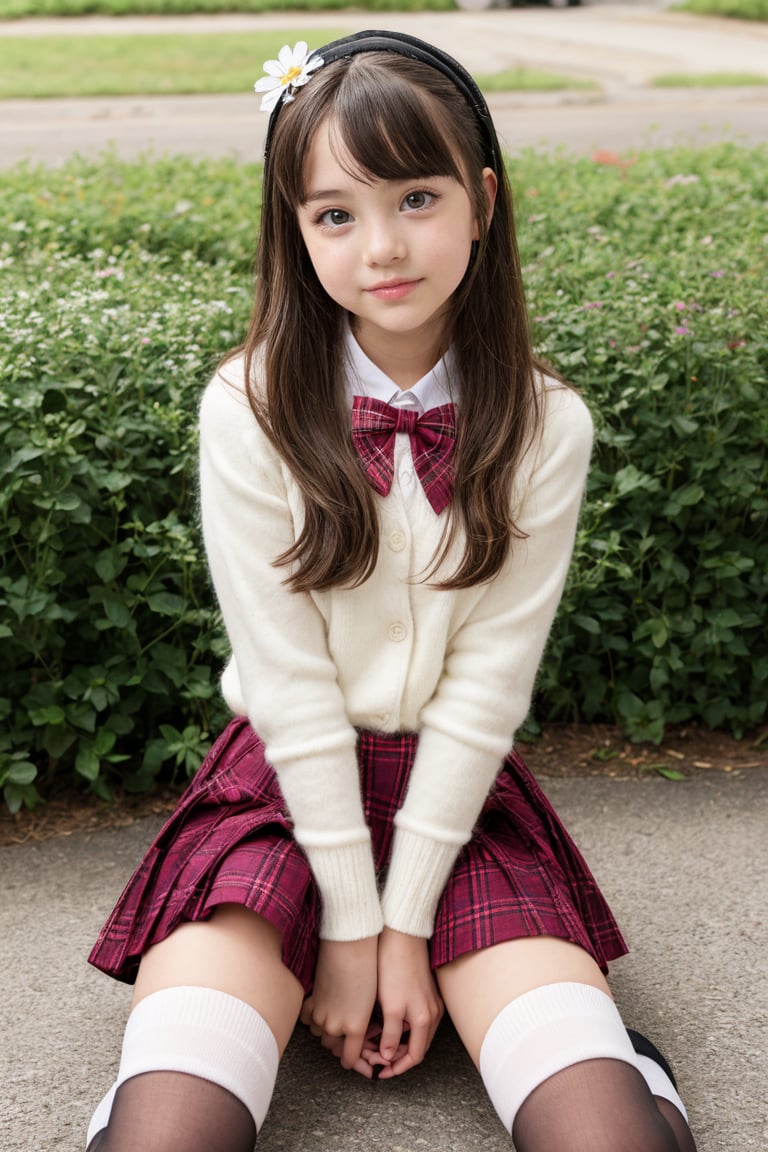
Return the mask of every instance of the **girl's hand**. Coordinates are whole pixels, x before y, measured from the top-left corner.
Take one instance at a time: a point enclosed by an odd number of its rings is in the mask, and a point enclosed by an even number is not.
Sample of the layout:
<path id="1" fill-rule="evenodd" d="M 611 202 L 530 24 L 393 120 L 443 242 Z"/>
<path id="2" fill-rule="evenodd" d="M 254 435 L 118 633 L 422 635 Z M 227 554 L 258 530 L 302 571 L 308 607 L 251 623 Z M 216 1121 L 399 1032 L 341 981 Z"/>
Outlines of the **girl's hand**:
<path id="1" fill-rule="evenodd" d="M 379 1079 L 388 1079 L 407 1071 L 421 1062 L 432 1041 L 444 1009 L 429 962 L 427 940 L 407 935 L 385 927 L 379 939 L 378 956 L 378 998 L 383 1018 L 377 1052 L 367 1044 L 362 1054 L 372 1064 L 380 1064 Z"/>
<path id="2" fill-rule="evenodd" d="M 304 1002 L 300 1018 L 321 1040 L 322 1044 L 336 1055 L 345 1069 L 354 1069 L 370 1079 L 372 1075 L 372 1068 L 369 1062 L 360 1057 L 368 1032 L 377 992 L 377 954 L 378 938 L 374 936 L 358 941 L 320 941 L 313 993 Z"/>

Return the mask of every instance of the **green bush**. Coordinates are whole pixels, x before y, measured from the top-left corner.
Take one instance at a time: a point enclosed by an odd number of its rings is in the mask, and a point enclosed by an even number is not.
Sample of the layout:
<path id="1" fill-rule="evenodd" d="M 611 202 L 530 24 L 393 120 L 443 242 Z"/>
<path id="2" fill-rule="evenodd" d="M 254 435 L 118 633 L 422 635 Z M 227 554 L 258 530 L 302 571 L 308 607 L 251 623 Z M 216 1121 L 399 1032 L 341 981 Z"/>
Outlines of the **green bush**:
<path id="1" fill-rule="evenodd" d="M 196 529 L 195 412 L 202 388 L 220 356 L 243 335 L 251 291 L 250 264 L 258 211 L 258 168 L 226 162 L 151 161 L 125 165 L 108 156 L 97 163 L 73 162 L 58 171 L 18 169 L 0 174 L 0 547 L 0 630 L 6 655 L 0 687 L 0 781 L 10 808 L 32 803 L 59 778 L 74 779 L 106 796 L 117 778 L 128 788 L 148 789 L 161 770 L 191 772 L 225 716 L 216 681 L 226 650 Z M 723 146 L 705 151 L 646 154 L 630 165 L 527 154 L 511 164 L 535 335 L 543 351 L 583 389 L 597 419 L 598 445 L 571 578 L 541 673 L 535 716 L 618 720 L 633 738 L 660 739 L 666 723 L 692 720 L 741 732 L 764 717 L 768 668 L 765 634 L 768 569 L 764 308 L 768 152 Z"/>
<path id="2" fill-rule="evenodd" d="M 258 211 L 257 173 L 243 173 L 230 163 L 201 168 L 181 162 L 122 166 L 110 161 L 95 165 L 73 164 L 58 173 L 21 171 L 2 177 L 0 325 L 0 443 L 2 568 L 0 572 L 0 631 L 7 654 L 0 689 L 0 780 L 9 806 L 35 801 L 34 767 L 47 786 L 53 773 L 73 771 L 104 796 L 117 772 L 128 788 L 146 789 L 165 760 L 192 769 L 223 716 L 215 682 L 223 645 L 196 526 L 195 415 L 201 387 L 223 352 L 240 338 L 249 305 L 248 267 Z"/>
<path id="3" fill-rule="evenodd" d="M 597 420 L 597 448 L 572 574 L 539 681 L 542 715 L 592 720 L 616 718 L 633 738 L 660 741 L 666 724 L 693 721 L 742 733 L 765 716 L 768 684 L 766 609 L 768 602 L 768 408 L 765 403 L 768 348 L 764 316 L 768 245 L 768 152 L 726 146 L 709 150 L 641 155 L 634 165 L 607 154 L 605 165 L 558 163 L 556 181 L 551 163 L 528 159 L 514 168 L 517 185 L 524 184 L 522 202 L 542 207 L 524 219 L 525 275 L 537 338 L 544 353 L 583 389 Z"/>

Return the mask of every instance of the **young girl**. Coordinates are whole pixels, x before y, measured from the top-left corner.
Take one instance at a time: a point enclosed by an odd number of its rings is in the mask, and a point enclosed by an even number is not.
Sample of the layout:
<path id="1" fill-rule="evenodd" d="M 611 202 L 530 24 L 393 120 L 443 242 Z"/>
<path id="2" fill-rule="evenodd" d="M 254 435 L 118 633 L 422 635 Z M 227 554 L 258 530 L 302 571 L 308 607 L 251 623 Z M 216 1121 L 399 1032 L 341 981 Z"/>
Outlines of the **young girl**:
<path id="1" fill-rule="evenodd" d="M 566 576 L 591 446 L 591 420 L 578 394 L 542 371 L 531 352 L 507 179 L 489 112 L 474 82 L 450 56 L 409 36 L 371 31 L 335 42 L 306 59 L 306 45 L 283 50 L 258 86 L 270 111 L 254 313 L 244 346 L 227 360 L 204 394 L 201 413 L 201 501 L 207 556 L 233 651 L 221 685 L 234 717 L 126 889 L 91 955 L 95 966 L 136 986 L 117 1081 L 98 1108 L 88 1135 L 90 1152 L 251 1152 L 269 1105 L 280 1056 L 299 1017 L 346 1068 L 384 1080 L 403 1074 L 424 1059 L 445 1006 L 519 1152 L 694 1152 L 694 1142 L 663 1056 L 623 1025 L 604 979 L 608 961 L 625 953 L 622 937 L 584 861 L 511 744 L 528 710 L 534 679 Z"/>

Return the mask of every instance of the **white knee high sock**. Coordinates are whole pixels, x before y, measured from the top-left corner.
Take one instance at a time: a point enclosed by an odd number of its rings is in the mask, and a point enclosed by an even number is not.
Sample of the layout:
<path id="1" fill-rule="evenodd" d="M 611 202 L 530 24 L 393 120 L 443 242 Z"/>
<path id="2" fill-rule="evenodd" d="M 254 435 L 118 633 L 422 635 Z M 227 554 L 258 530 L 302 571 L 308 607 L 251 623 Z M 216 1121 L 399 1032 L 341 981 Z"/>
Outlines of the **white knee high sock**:
<path id="1" fill-rule="evenodd" d="M 680 1096 L 663 1068 L 650 1057 L 640 1054 L 635 1054 L 635 1061 L 639 1070 L 643 1076 L 652 1094 L 670 1101 L 680 1112 L 688 1124 L 688 1118 L 687 1112 Z"/>
<path id="2" fill-rule="evenodd" d="M 237 1097 L 249 1110 L 257 1131 L 261 1129 L 269 1106 L 276 1078 L 279 1059 L 277 1044 L 268 1024 L 254 1008 L 233 996 L 208 988 L 186 986 L 158 991 L 141 1000 L 129 1017 L 124 1037 L 121 1060 L 116 1083 L 99 1105 L 89 1127 L 87 1143 L 108 1123 L 115 1092 L 124 1081 L 142 1073 L 156 1071 L 174 1071 L 194 1075 L 219 1085 Z"/>
<path id="3" fill-rule="evenodd" d="M 571 1065 L 587 1060 L 601 1058 L 618 1059 L 637 1067 L 636 1056 L 616 1006 L 608 995 L 591 986 L 573 982 L 565 982 L 540 987 L 510 1002 L 493 1021 L 485 1037 L 480 1054 L 480 1071 L 491 1101 L 507 1131 L 511 1133 L 517 1111 L 531 1092 L 552 1075 Z"/>

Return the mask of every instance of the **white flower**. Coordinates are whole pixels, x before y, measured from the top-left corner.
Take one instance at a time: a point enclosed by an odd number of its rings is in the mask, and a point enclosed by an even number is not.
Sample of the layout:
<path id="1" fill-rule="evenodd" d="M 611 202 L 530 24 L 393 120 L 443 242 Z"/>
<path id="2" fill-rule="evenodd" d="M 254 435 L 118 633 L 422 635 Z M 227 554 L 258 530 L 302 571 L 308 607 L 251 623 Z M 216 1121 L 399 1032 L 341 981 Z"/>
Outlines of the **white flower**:
<path id="1" fill-rule="evenodd" d="M 292 90 L 306 84 L 312 72 L 323 64 L 322 58 L 316 56 L 308 61 L 308 50 L 306 42 L 299 41 L 292 50 L 288 45 L 283 46 L 278 55 L 278 59 L 265 62 L 263 69 L 267 75 L 256 82 L 254 89 L 257 93 L 261 92 L 265 93 L 260 106 L 262 111 L 271 112 L 285 91 L 285 100 L 290 102 L 294 97 Z"/>

